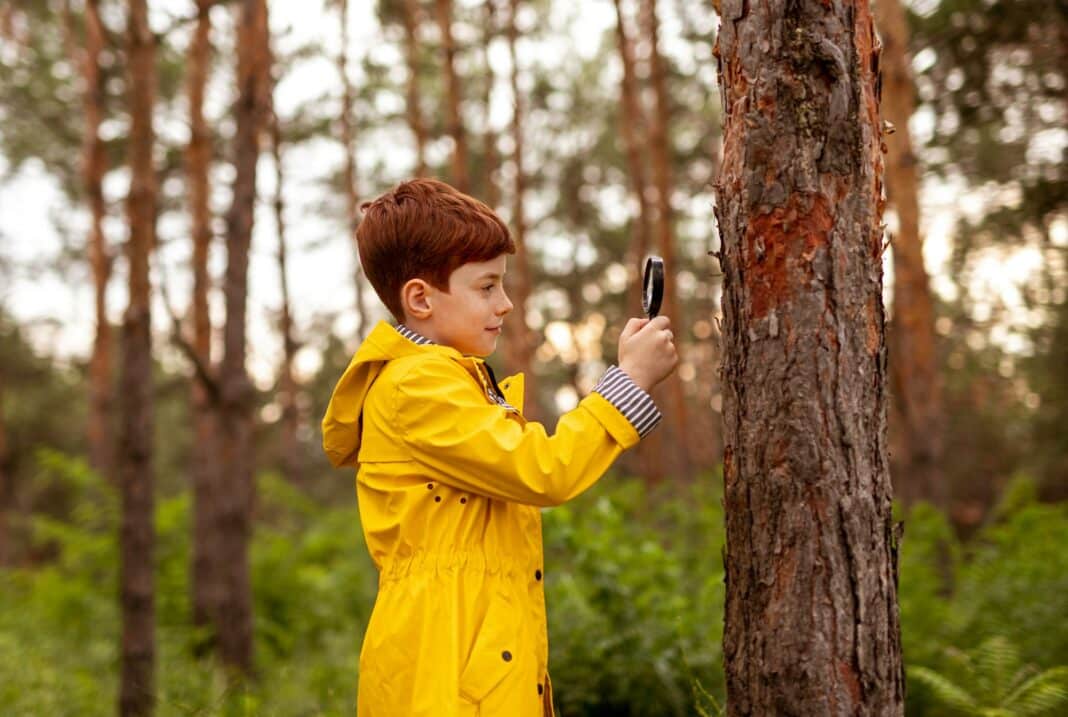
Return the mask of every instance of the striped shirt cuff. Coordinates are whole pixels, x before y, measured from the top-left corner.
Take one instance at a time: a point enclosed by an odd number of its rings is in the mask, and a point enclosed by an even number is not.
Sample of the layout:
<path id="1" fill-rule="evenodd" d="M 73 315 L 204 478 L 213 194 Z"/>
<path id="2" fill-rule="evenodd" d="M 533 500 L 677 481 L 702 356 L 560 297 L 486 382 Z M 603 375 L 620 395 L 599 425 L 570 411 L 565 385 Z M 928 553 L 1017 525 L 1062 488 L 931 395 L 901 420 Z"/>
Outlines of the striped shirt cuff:
<path id="1" fill-rule="evenodd" d="M 593 390 L 610 402 L 633 425 L 640 437 L 644 437 L 660 423 L 662 416 L 650 395 L 640 387 L 622 370 L 616 366 L 610 366 Z"/>

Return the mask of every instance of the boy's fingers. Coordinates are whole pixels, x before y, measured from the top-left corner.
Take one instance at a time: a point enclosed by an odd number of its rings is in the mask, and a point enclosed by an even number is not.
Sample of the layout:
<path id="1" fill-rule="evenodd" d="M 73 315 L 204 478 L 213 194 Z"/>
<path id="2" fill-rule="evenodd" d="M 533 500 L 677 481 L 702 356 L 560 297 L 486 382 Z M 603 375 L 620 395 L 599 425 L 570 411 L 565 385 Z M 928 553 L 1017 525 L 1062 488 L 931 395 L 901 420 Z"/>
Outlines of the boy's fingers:
<path id="1" fill-rule="evenodd" d="M 621 338 L 628 338 L 635 334 L 645 326 L 649 321 L 648 319 L 634 318 L 629 319 L 621 333 Z"/>

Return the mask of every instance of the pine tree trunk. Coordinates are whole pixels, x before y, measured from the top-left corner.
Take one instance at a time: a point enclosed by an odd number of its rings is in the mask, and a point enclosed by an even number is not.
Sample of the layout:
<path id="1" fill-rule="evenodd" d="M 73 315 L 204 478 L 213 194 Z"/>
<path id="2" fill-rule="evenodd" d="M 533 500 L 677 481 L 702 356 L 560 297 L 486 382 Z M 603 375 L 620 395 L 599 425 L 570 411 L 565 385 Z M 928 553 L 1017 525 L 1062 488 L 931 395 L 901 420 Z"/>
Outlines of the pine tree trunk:
<path id="1" fill-rule="evenodd" d="M 620 122 L 628 168 L 639 210 L 634 222 L 634 238 L 631 244 L 627 264 L 635 284 L 640 279 L 649 249 L 651 232 L 650 209 L 647 195 L 648 181 L 639 138 L 640 129 L 647 125 L 646 114 L 640 102 L 634 63 L 633 46 L 626 29 L 626 24 L 620 0 L 614 0 L 617 22 L 617 39 L 623 70 L 621 85 L 621 103 Z M 638 291 L 630 291 L 628 295 L 628 316 L 641 316 L 641 297 Z"/>
<path id="2" fill-rule="evenodd" d="M 511 74 L 511 85 L 514 101 L 514 109 L 512 123 L 515 174 L 512 211 L 512 228 L 517 248 L 511 279 L 511 296 L 514 306 L 512 317 L 512 333 L 506 345 L 509 369 L 524 372 L 524 414 L 532 420 L 540 420 L 541 413 L 538 401 L 537 383 L 533 363 L 536 340 L 526 321 L 527 306 L 532 289 L 531 275 L 526 241 L 524 203 L 526 180 L 523 159 L 523 107 L 522 96 L 519 90 L 519 76 L 516 47 L 517 37 L 516 16 L 520 0 L 510 0 L 510 14 L 507 28 L 512 67 Z"/>
<path id="3" fill-rule="evenodd" d="M 155 40 L 149 27 L 145 0 L 130 0 L 128 21 L 129 107 L 130 114 L 129 159 L 131 182 L 126 206 L 129 229 L 126 251 L 129 281 L 129 302 L 124 318 L 122 345 L 122 366 L 120 399 L 121 423 L 117 464 L 121 489 L 120 588 L 122 619 L 121 666 L 119 712 L 124 716 L 152 715 L 155 707 L 154 575 L 153 568 L 154 541 L 153 406 L 149 258 L 156 241 L 157 186 L 153 158 L 154 141 L 153 114 L 156 94 Z"/>
<path id="4" fill-rule="evenodd" d="M 0 365 L 0 568 L 7 567 L 13 565 L 14 555 L 10 526 L 10 519 L 14 511 L 14 475 L 10 468 L 7 433 L 5 418 L 5 376 Z"/>
<path id="5" fill-rule="evenodd" d="M 359 323 L 357 333 L 360 338 L 364 337 L 370 328 L 362 290 L 364 282 L 361 278 L 362 270 L 355 237 L 360 218 L 359 197 L 356 174 L 356 160 L 354 144 L 355 129 L 352 114 L 352 108 L 354 91 L 347 70 L 349 54 L 348 13 L 348 0 L 340 0 L 339 7 L 341 26 L 341 47 L 338 57 L 338 66 L 343 89 L 343 104 L 340 116 L 341 132 L 345 155 L 344 177 L 346 198 L 346 219 L 348 236 L 352 244 L 355 267 L 354 278 L 355 306 Z"/>
<path id="6" fill-rule="evenodd" d="M 485 122 L 485 129 L 483 138 L 484 152 L 484 191 L 485 203 L 495 211 L 499 209 L 501 198 L 500 188 L 495 177 L 499 169 L 500 157 L 497 148 L 497 134 L 493 131 L 490 121 L 493 90 L 497 78 L 489 58 L 489 48 L 498 31 L 495 3 L 491 1 L 484 4 L 483 69 L 485 81 L 483 99 Z"/>
<path id="7" fill-rule="evenodd" d="M 640 136 L 649 126 L 646 110 L 641 100 L 632 43 L 626 28 L 626 21 L 620 0 L 615 0 L 617 23 L 617 36 L 623 71 L 621 86 L 621 125 L 628 167 L 639 210 L 634 223 L 634 239 L 630 245 L 626 262 L 632 286 L 640 285 L 645 261 L 650 251 L 652 227 L 646 159 L 642 153 Z M 652 485 L 663 480 L 668 467 L 664 461 L 666 429 L 662 428 L 641 441 L 636 450 L 640 474 Z M 641 293 L 630 290 L 627 297 L 627 316 L 643 316 Z"/>
<path id="8" fill-rule="evenodd" d="M 190 140 L 186 150 L 186 166 L 193 246 L 192 253 L 193 285 L 191 311 L 194 333 L 193 347 L 204 366 L 212 366 L 211 346 L 212 330 L 207 297 L 211 286 L 208 261 L 212 239 L 209 173 L 212 155 L 212 138 L 203 110 L 205 90 L 211 62 L 211 0 L 198 0 L 198 17 L 187 60 L 187 85 L 190 119 Z M 197 646 L 197 652 L 206 653 L 214 645 L 220 625 L 221 603 L 226 590 L 224 580 L 226 566 L 220 562 L 215 549 L 216 537 L 213 531 L 218 519 L 213 513 L 218 507 L 219 482 L 216 408 L 211 404 L 210 391 L 198 375 L 191 384 L 191 410 L 195 439 L 191 448 L 191 481 L 193 492 L 193 517 L 191 591 L 194 624 L 200 628 L 210 628 L 207 644 Z"/>
<path id="9" fill-rule="evenodd" d="M 885 140 L 888 148 L 885 180 L 888 202 L 897 211 L 899 229 L 892 243 L 894 274 L 893 316 L 889 332 L 889 361 L 892 392 L 891 433 L 895 447 L 891 464 L 896 495 L 907 505 L 922 499 L 945 506 L 948 492 L 941 473 L 943 436 L 942 392 L 936 352 L 933 305 L 923 258 L 919 223 L 917 160 L 913 153 L 908 121 L 915 109 L 914 90 L 909 67 L 908 30 L 904 8 L 898 0 L 881 0 L 873 6 L 882 41 L 883 95 L 882 116 L 896 128 L 894 134 Z"/>
<path id="10" fill-rule="evenodd" d="M 415 141 L 416 158 L 415 175 L 419 177 L 427 176 L 427 169 L 425 151 L 427 136 L 420 105 L 419 79 L 418 30 L 420 18 L 418 0 L 402 0 L 402 15 L 405 31 L 405 51 L 408 70 L 406 114 Z"/>
<path id="11" fill-rule="evenodd" d="M 442 38 L 444 57 L 444 72 L 447 94 L 447 113 L 448 133 L 452 137 L 454 145 L 451 160 L 450 180 L 453 186 L 460 191 L 466 193 L 471 192 L 468 174 L 468 154 L 462 115 L 462 94 L 460 80 L 456 70 L 455 61 L 456 50 L 452 30 L 452 0 L 435 0 L 437 19 Z"/>
<path id="12" fill-rule="evenodd" d="M 225 481 L 220 489 L 217 530 L 220 560 L 227 566 L 226 591 L 220 611 L 219 648 L 224 663 L 238 673 L 249 675 L 252 668 L 252 606 L 249 567 L 252 504 L 254 497 L 252 441 L 254 393 L 245 365 L 246 349 L 247 274 L 256 199 L 256 169 L 269 89 L 269 69 L 267 38 L 267 11 L 265 0 L 242 0 L 237 30 L 238 69 L 237 76 L 239 96 L 236 104 L 235 165 L 232 205 L 227 215 L 227 262 L 225 287 L 226 321 L 224 333 L 224 354 L 220 368 L 221 403 L 219 420 L 220 464 Z"/>
<path id="13" fill-rule="evenodd" d="M 716 186 L 716 213 L 723 244 L 725 357 L 724 378 L 726 557 L 725 668 L 729 715 L 902 715 L 904 686 L 897 604 L 896 541 L 891 519 L 891 493 L 886 444 L 886 358 L 881 266 L 882 164 L 878 91 L 878 51 L 868 4 L 828 5 L 812 0 L 774 0 L 763 4 L 724 0 L 716 54 L 726 118 L 723 162 Z"/>
<path id="14" fill-rule="evenodd" d="M 102 187 L 106 164 L 104 143 L 98 135 L 103 116 L 103 87 L 99 62 L 104 43 L 104 35 L 99 13 L 99 0 L 85 0 L 85 51 L 82 60 L 84 87 L 85 134 L 83 145 L 83 174 L 91 218 L 88 245 L 88 254 L 94 286 L 95 308 L 95 335 L 89 366 L 89 410 L 87 432 L 90 466 L 113 481 L 113 459 L 114 439 L 112 427 L 112 332 L 106 309 L 106 295 L 111 266 L 103 230 L 103 222 L 106 211 Z"/>
<path id="15" fill-rule="evenodd" d="M 290 306 L 290 297 L 288 279 L 284 191 L 284 174 L 282 160 L 282 136 L 279 119 L 272 99 L 272 110 L 270 114 L 272 147 L 276 185 L 273 205 L 276 225 L 278 244 L 277 260 L 280 278 L 281 303 L 280 318 L 280 329 L 283 341 L 283 358 L 279 382 L 279 397 L 282 409 L 281 422 L 281 463 L 284 475 L 291 484 L 300 485 L 303 477 L 303 465 L 298 437 L 299 419 L 297 396 L 298 389 L 294 373 L 294 359 L 298 347 L 293 335 L 293 324 Z"/>
<path id="16" fill-rule="evenodd" d="M 659 48 L 658 37 L 659 31 L 656 0 L 643 0 L 642 11 L 646 38 L 650 46 L 650 76 L 655 104 L 652 116 L 649 141 L 652 164 L 653 183 L 656 189 L 656 212 L 655 221 L 656 243 L 664 263 L 667 276 L 661 313 L 669 318 L 674 332 L 681 343 L 689 333 L 683 323 L 675 282 L 670 280 L 675 267 L 674 213 L 671 204 L 672 185 L 671 172 L 672 154 L 668 131 L 670 111 L 665 74 Z M 665 423 L 655 440 L 667 443 L 672 449 L 662 451 L 661 462 L 673 477 L 689 478 L 693 471 L 682 380 L 678 372 L 674 372 L 654 394 L 665 407 Z"/>

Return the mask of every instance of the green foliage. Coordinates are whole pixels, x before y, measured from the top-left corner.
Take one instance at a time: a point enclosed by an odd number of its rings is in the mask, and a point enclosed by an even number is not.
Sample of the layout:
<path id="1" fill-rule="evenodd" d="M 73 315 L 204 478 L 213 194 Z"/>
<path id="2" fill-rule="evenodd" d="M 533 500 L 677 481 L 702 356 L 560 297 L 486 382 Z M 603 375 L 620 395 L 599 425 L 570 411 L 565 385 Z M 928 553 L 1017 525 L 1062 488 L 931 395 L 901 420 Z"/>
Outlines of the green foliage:
<path id="1" fill-rule="evenodd" d="M 960 714 L 979 717 L 1002 717 L 1051 714 L 1058 708 L 1068 704 L 1068 665 L 1037 672 L 1033 667 L 1024 665 L 1015 646 L 1004 637 L 995 636 L 986 640 L 970 653 L 948 651 L 955 664 L 958 681 L 954 680 L 928 668 L 918 667 L 911 671 L 912 678 L 930 690 L 938 701 Z"/>
<path id="2" fill-rule="evenodd" d="M 609 476 L 574 502 L 543 512 L 551 665 L 557 708 L 562 717 L 723 714 L 725 702 L 721 647 L 724 593 L 722 557 L 724 534 L 719 475 L 713 473 L 691 484 L 653 492 L 640 481 Z M 354 710 L 360 641 L 376 594 L 377 576 L 364 547 L 354 498 L 335 508 L 316 501 L 270 472 L 258 480 L 257 525 L 252 549 L 257 681 L 229 685 L 215 665 L 192 656 L 199 637 L 191 625 L 188 578 L 191 507 L 187 492 L 160 498 L 156 510 L 157 688 L 160 715 L 351 715 Z M 1064 707 L 1066 669 L 1068 638 L 1061 626 L 1068 611 L 1068 505 L 1037 504 L 1033 484 L 1022 478 L 1012 484 L 993 521 L 967 543 L 957 541 L 945 517 L 929 506 L 917 506 L 908 514 L 899 559 L 900 599 L 910 715 L 983 714 L 1051 714 Z M 31 522 L 32 553 L 44 561 L 0 573 L 0 715 L 111 715 L 118 687 L 117 498 L 112 488 L 78 459 L 53 450 L 40 450 L 32 467 L 41 486 L 66 496 L 67 508 L 57 515 L 34 515 Z"/>

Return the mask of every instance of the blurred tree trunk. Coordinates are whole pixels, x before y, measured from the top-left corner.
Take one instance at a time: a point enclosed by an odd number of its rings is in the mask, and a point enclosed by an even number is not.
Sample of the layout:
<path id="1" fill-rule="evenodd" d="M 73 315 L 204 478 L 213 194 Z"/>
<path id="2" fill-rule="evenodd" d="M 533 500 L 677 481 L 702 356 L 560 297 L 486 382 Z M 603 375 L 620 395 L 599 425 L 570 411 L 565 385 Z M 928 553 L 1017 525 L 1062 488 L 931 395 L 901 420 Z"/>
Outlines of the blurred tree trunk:
<path id="1" fill-rule="evenodd" d="M 634 238 L 631 244 L 627 264 L 628 273 L 634 281 L 640 281 L 649 249 L 651 231 L 650 210 L 648 199 L 648 182 L 639 135 L 647 125 L 646 114 L 640 102 L 633 52 L 633 44 L 628 34 L 620 0 L 614 0 L 617 22 L 617 41 L 622 63 L 621 102 L 620 122 L 627 163 L 639 210 L 634 222 Z M 641 294 L 636 291 L 629 291 L 627 297 L 627 316 L 642 316 Z"/>
<path id="2" fill-rule="evenodd" d="M 99 130 L 103 117 L 104 90 L 99 63 L 105 40 L 99 13 L 99 0 L 85 0 L 85 50 L 81 61 L 85 86 L 84 93 L 85 131 L 83 145 L 83 174 L 91 218 L 88 245 L 88 254 L 93 278 L 95 302 L 95 335 L 89 366 L 89 410 L 87 432 L 90 466 L 110 480 L 114 480 L 113 467 L 114 437 L 112 427 L 112 332 L 106 309 L 106 295 L 111 269 L 111 263 L 103 231 L 103 222 L 106 211 L 102 188 L 106 164 L 104 142 L 100 139 Z"/>
<path id="3" fill-rule="evenodd" d="M 827 5 L 817 2 L 755 4 L 724 0 L 716 51 L 726 119 L 723 162 L 716 184 L 716 214 L 723 243 L 725 356 L 724 377 L 726 557 L 725 668 L 729 715 L 903 715 L 904 681 L 898 620 L 896 554 L 886 442 L 886 357 L 881 267 L 882 165 L 878 91 L 878 49 L 868 5 Z"/>
<path id="4" fill-rule="evenodd" d="M 187 59 L 187 89 L 189 106 L 190 140 L 186 150 L 186 166 L 193 247 L 192 252 L 193 288 L 191 302 L 191 312 L 194 331 L 193 348 L 203 366 L 212 366 L 211 346 L 212 328 L 207 296 L 212 285 L 207 267 L 212 238 L 209 171 L 212 155 L 212 136 L 203 112 L 205 90 L 211 62 L 211 28 L 210 9 L 214 0 L 197 0 L 198 17 Z M 195 439 L 191 447 L 191 480 L 193 491 L 192 581 L 191 592 L 194 624 L 199 628 L 210 627 L 208 644 L 197 646 L 197 652 L 206 652 L 215 642 L 225 585 L 224 578 L 226 568 L 215 551 L 216 537 L 212 531 L 218 519 L 212 515 L 218 506 L 219 473 L 216 417 L 209 388 L 198 373 L 191 385 L 192 420 Z"/>
<path id="5" fill-rule="evenodd" d="M 220 612 L 219 637 L 220 655 L 226 665 L 241 674 L 250 674 L 252 667 L 252 606 L 249 567 L 249 550 L 254 483 L 252 445 L 254 390 L 245 367 L 248 262 L 256 199 L 256 170 L 269 93 L 269 64 L 267 10 L 265 0 L 242 0 L 237 29 L 237 66 L 238 98 L 235 109 L 236 125 L 234 155 L 236 168 L 231 206 L 227 215 L 227 261 L 225 291 L 226 321 L 224 336 L 224 351 L 219 374 L 221 397 L 219 423 L 221 473 L 226 481 L 220 484 L 217 532 L 220 560 L 226 567 L 226 590 Z"/>
<path id="6" fill-rule="evenodd" d="M 527 306 L 532 286 L 525 231 L 524 196 L 526 188 L 526 180 L 523 162 L 523 109 L 522 96 L 519 89 L 519 74 L 516 49 L 517 35 L 516 18 L 519 0 L 510 0 L 507 30 L 511 62 L 511 84 L 514 106 L 512 125 L 514 149 L 513 157 L 515 178 L 513 190 L 512 227 L 517 248 L 513 271 L 510 275 L 512 280 L 511 295 L 514 305 L 512 324 L 513 332 L 506 345 L 510 370 L 523 372 L 525 376 L 524 391 L 524 415 L 534 421 L 540 420 L 541 411 L 538 401 L 537 383 L 533 363 L 533 358 L 537 341 L 526 321 Z"/>
<path id="7" fill-rule="evenodd" d="M 281 303 L 280 312 L 280 330 L 283 342 L 283 358 L 279 381 L 279 396 L 282 410 L 281 417 L 281 462 L 284 474 L 289 482 L 294 485 L 301 484 L 303 477 L 303 465 L 298 437 L 299 419 L 297 395 L 298 389 L 293 369 L 295 356 L 298 346 L 294 338 L 288 279 L 284 191 L 284 173 L 282 161 L 282 134 L 278 115 L 272 98 L 270 122 L 272 152 L 275 168 L 275 195 L 273 203 L 278 241 L 277 261 L 280 278 Z M 365 324 L 361 315 L 361 334 Z"/>
<path id="8" fill-rule="evenodd" d="M 674 214 L 671 204 L 672 184 L 671 173 L 672 151 L 668 131 L 671 110 L 666 87 L 666 79 L 658 44 L 659 33 L 656 0 L 643 0 L 642 11 L 646 38 L 650 48 L 650 80 L 653 88 L 654 106 L 649 136 L 653 181 L 656 188 L 656 206 L 655 227 L 658 249 L 664 261 L 666 276 L 663 303 L 660 313 L 668 317 L 680 345 L 689 336 L 689 329 L 683 324 L 676 286 L 672 274 L 675 270 L 674 227 Z M 661 450 L 661 465 L 674 477 L 689 478 L 693 472 L 686 414 L 686 406 L 680 374 L 676 371 L 654 392 L 665 407 L 665 425 L 654 440 L 670 444 L 670 450 Z"/>
<path id="9" fill-rule="evenodd" d="M 5 402 L 4 395 L 6 378 L 0 365 L 0 567 L 7 567 L 13 564 L 14 554 L 12 543 L 10 527 L 10 520 L 14 507 L 14 473 L 10 469 L 8 443 L 5 418 Z"/>
<path id="10" fill-rule="evenodd" d="M 425 157 L 426 131 L 421 112 L 419 87 L 419 55 L 418 28 L 420 20 L 418 0 L 402 0 L 402 14 L 405 31 L 405 51 L 408 70 L 406 114 L 416 145 L 416 158 L 415 175 L 419 177 L 427 176 L 427 169 Z"/>
<path id="11" fill-rule="evenodd" d="M 893 404 L 891 415 L 891 435 L 895 449 L 891 451 L 895 493 L 906 505 L 924 499 L 946 508 L 948 492 L 941 473 L 943 438 L 943 415 L 941 383 L 936 352 L 933 305 L 923 258 L 919 222 L 917 160 L 913 153 L 908 122 L 915 108 L 914 89 L 909 68 L 908 29 L 904 8 L 898 0 L 881 0 L 873 6 L 883 45 L 883 115 L 897 130 L 886 141 L 888 148 L 886 178 L 887 199 L 899 218 L 899 228 L 892 244 L 894 274 L 893 317 L 889 333 L 889 359 Z"/>
<path id="12" fill-rule="evenodd" d="M 359 323 L 358 336 L 362 339 L 370 328 L 362 290 L 361 265 L 355 237 L 360 218 L 359 197 L 356 173 L 356 160 L 354 142 L 355 131 L 352 110 L 354 91 L 347 70 L 349 56 L 348 11 L 348 0 L 339 0 L 339 6 L 341 26 L 341 47 L 338 57 L 338 66 L 343 89 L 343 104 L 340 115 L 341 133 L 345 159 L 344 175 L 346 202 L 346 222 L 348 237 L 352 244 L 355 268 L 354 277 L 355 306 Z M 274 132 L 277 130 L 277 116 L 272 112 Z M 284 241 L 280 233 L 280 242 Z"/>
<path id="13" fill-rule="evenodd" d="M 153 396 L 149 259 L 156 241 L 157 190 L 153 154 L 155 140 L 153 118 L 156 93 L 155 39 L 149 27 L 146 0 L 130 0 L 127 32 L 128 84 L 130 121 L 129 144 L 130 187 L 126 207 L 129 229 L 126 248 L 129 282 L 129 303 L 124 317 L 120 401 L 121 423 L 117 464 L 121 490 L 120 581 L 122 624 L 119 712 L 124 716 L 153 714 L 155 701 L 154 574 Z"/>
<path id="14" fill-rule="evenodd" d="M 489 57 L 489 48 L 498 32 L 498 22 L 494 0 L 484 3 L 484 33 L 483 37 L 484 93 L 483 99 L 485 120 L 486 125 L 483 138 L 484 152 L 484 165 L 483 178 L 485 203 L 494 210 L 498 210 L 501 199 L 501 192 L 495 176 L 499 169 L 500 159 L 497 148 L 497 135 L 490 124 L 493 92 L 496 76 Z"/>
<path id="15" fill-rule="evenodd" d="M 648 129 L 647 114 L 641 101 L 631 38 L 627 33 L 626 21 L 620 0 L 614 0 L 617 22 L 617 37 L 623 72 L 621 84 L 621 105 L 620 120 L 628 168 L 638 205 L 638 214 L 634 222 L 634 238 L 630 245 L 626 261 L 628 273 L 632 279 L 631 286 L 637 286 L 641 280 L 645 260 L 648 255 L 651 235 L 651 209 L 648 198 L 649 187 L 640 134 Z M 663 428 L 641 441 L 636 449 L 640 474 L 652 484 L 663 480 L 665 473 Z M 626 297 L 628 316 L 643 316 L 641 292 L 632 290 Z"/>
<path id="16" fill-rule="evenodd" d="M 462 115 L 462 93 L 460 80 L 455 65 L 455 44 L 452 32 L 452 0 L 435 0 L 436 15 L 442 38 L 444 57 L 444 71 L 447 94 L 447 114 L 448 132 L 454 143 L 451 164 L 450 180 L 454 187 L 465 193 L 471 192 L 468 174 L 468 154 Z"/>

